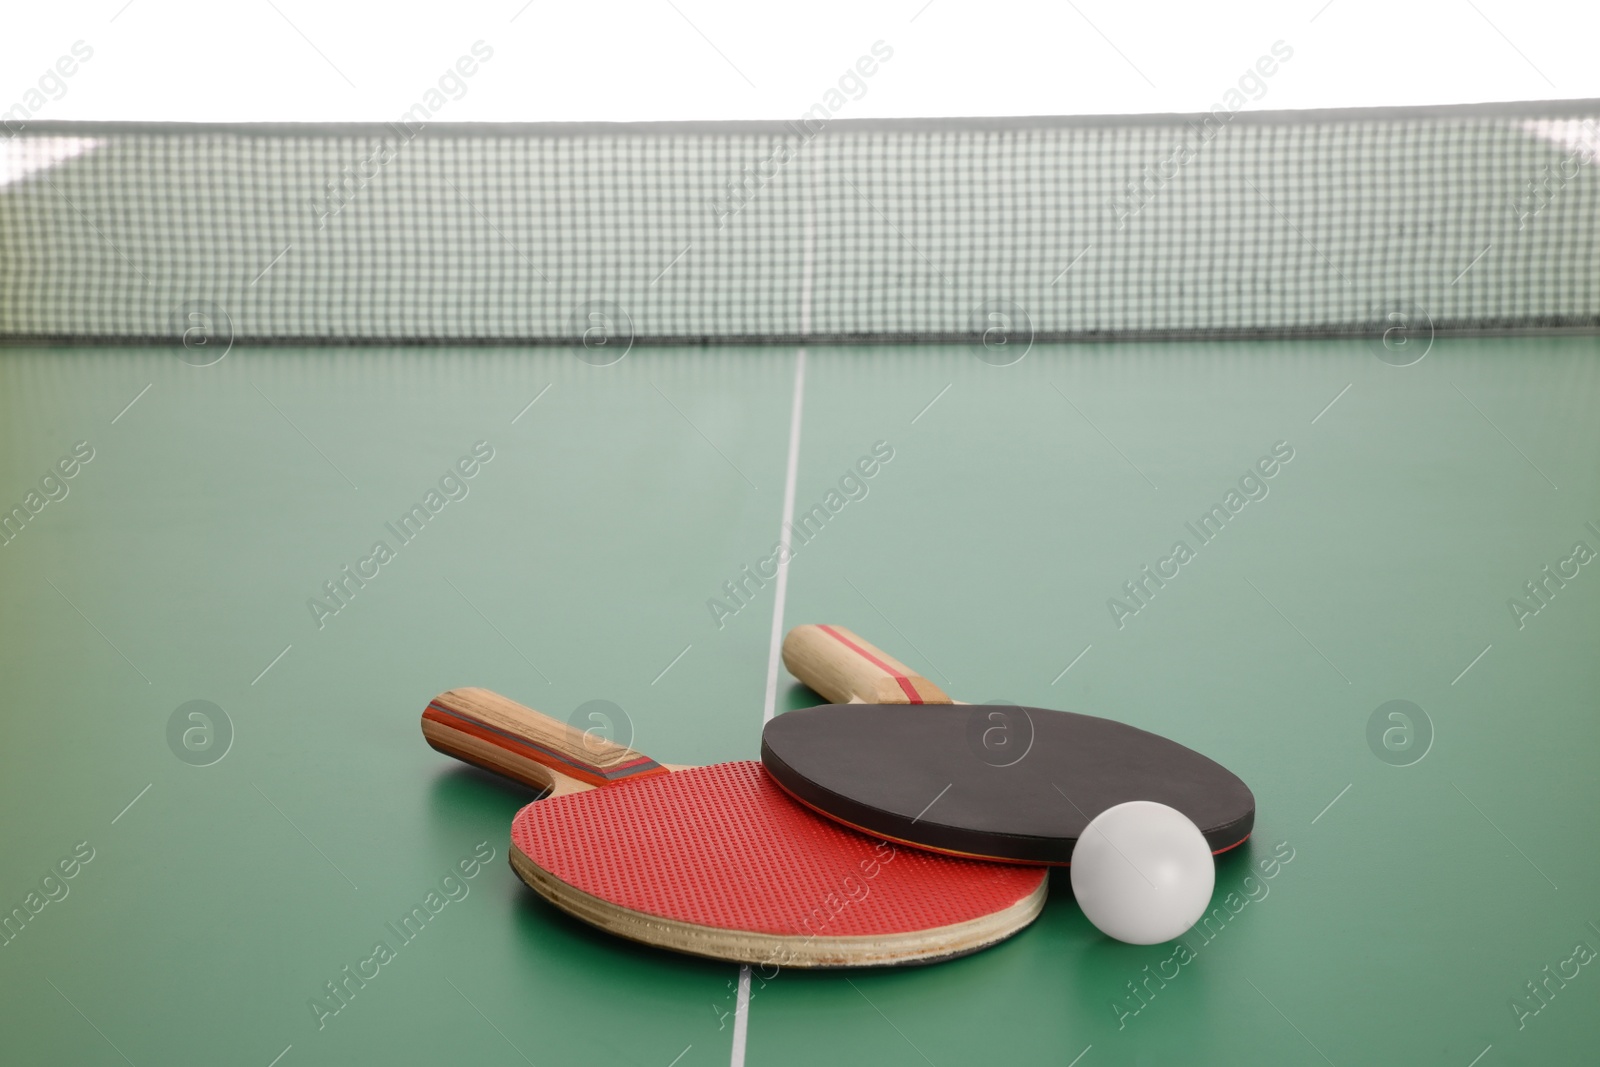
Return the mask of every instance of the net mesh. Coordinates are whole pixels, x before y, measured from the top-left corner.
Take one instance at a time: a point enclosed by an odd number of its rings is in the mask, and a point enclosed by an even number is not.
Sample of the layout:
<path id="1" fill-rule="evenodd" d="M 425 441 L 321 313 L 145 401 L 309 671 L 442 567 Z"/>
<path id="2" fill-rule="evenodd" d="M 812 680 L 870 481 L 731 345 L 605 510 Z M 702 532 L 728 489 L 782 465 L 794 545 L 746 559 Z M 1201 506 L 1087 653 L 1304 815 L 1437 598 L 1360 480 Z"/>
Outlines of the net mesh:
<path id="1" fill-rule="evenodd" d="M 198 327 L 257 342 L 574 342 L 626 338 L 637 341 L 964 340 L 1001 328 L 1042 339 L 1108 336 L 1271 336 L 1375 333 L 1404 317 L 1447 331 L 1594 327 L 1600 323 L 1596 159 L 1600 157 L 1600 100 L 1442 108 L 1107 118 L 543 126 L 213 126 L 35 123 L 0 140 L 0 335 L 12 338 L 166 340 Z"/>

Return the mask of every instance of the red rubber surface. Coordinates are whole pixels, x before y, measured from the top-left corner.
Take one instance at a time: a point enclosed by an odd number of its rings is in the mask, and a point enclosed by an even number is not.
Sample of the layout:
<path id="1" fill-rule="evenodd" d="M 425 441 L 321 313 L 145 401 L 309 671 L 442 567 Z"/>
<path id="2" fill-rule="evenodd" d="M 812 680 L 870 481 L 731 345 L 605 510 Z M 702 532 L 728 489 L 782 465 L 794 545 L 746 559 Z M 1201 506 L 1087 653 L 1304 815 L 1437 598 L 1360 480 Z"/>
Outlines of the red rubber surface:
<path id="1" fill-rule="evenodd" d="M 634 911 L 715 928 L 785 935 L 847 936 L 924 931 L 979 918 L 1010 907 L 1034 892 L 1046 876 L 1042 869 L 967 860 L 891 845 L 820 818 L 789 798 L 755 762 L 737 762 L 681 771 L 532 803 L 519 811 L 512 825 L 512 844 L 537 865 L 579 890 Z"/>

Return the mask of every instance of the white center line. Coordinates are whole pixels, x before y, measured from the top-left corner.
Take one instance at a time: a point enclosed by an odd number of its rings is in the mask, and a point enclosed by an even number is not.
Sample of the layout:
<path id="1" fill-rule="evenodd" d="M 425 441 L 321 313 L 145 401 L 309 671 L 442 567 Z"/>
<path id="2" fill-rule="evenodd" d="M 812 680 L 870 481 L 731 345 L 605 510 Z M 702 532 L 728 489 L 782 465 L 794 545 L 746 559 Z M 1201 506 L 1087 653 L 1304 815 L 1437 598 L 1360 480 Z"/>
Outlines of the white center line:
<path id="1" fill-rule="evenodd" d="M 741 964 L 738 982 L 730 1067 L 744 1067 L 747 1038 L 750 997 L 751 973 L 750 966 Z"/>
<path id="2" fill-rule="evenodd" d="M 276 1057 L 266 1067 L 273 1067 L 293 1048 L 292 1044 L 290 1044 Z"/>
<path id="3" fill-rule="evenodd" d="M 783 621 L 789 570 L 790 531 L 794 515 L 803 409 L 806 357 L 806 350 L 802 348 L 797 351 L 793 389 L 784 496 L 781 515 L 779 541 L 783 548 L 779 555 L 775 587 L 764 702 L 764 723 L 775 716 L 776 692 L 783 631 Z"/>
<path id="4" fill-rule="evenodd" d="M 802 423 L 807 349 L 801 346 L 796 351 L 784 493 L 781 516 L 779 541 L 784 550 L 780 552 L 774 591 L 774 602 L 764 699 L 764 723 L 775 716 L 778 668 L 780 659 L 789 566 L 790 531 L 794 514 Z M 749 965 L 741 965 L 729 1067 L 744 1067 L 748 1028 L 751 973 Z M 814 222 L 809 199 L 803 233 L 799 320 L 801 336 L 809 336 L 814 242 Z"/>
<path id="5" fill-rule="evenodd" d="M 1491 1042 L 1477 1057 L 1466 1066 L 1469 1067 L 1474 1067 L 1493 1046 Z"/>

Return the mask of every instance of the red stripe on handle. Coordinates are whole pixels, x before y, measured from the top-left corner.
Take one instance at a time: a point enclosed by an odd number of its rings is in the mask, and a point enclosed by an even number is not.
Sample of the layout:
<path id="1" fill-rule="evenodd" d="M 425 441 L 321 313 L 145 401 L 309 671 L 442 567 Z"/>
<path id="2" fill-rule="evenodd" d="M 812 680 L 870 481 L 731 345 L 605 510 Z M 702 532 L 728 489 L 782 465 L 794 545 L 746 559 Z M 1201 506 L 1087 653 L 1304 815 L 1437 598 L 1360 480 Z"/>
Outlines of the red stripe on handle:
<path id="1" fill-rule="evenodd" d="M 423 717 L 455 732 L 471 736 L 520 757 L 535 762 L 590 785 L 603 786 L 640 777 L 669 772 L 648 756 L 641 755 L 630 761 L 608 768 L 589 762 L 585 762 L 528 737 L 522 737 L 491 725 L 467 713 L 444 706 L 436 699 L 424 710 Z"/>
<path id="2" fill-rule="evenodd" d="M 910 704 L 923 704 L 923 700 L 909 679 L 897 672 L 885 662 L 844 636 L 828 625 L 818 625 L 820 630 L 837 640 L 868 661 L 891 676 L 908 698 Z"/>

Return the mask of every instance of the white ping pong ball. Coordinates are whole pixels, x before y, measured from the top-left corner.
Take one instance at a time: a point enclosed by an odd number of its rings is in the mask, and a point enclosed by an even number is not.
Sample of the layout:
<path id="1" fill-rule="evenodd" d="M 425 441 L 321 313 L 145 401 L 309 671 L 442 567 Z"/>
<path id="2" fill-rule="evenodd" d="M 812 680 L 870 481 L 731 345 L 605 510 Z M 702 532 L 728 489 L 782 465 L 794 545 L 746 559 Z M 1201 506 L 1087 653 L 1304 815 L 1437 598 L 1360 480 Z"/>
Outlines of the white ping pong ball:
<path id="1" fill-rule="evenodd" d="M 1148 801 L 1133 801 L 1111 807 L 1094 818 L 1077 840 L 1070 862 L 1071 886 L 1088 921 L 1110 937 L 1132 944 L 1155 944 L 1169 941 L 1186 932 L 1209 906 L 1215 882 L 1215 867 L 1211 851 L 1197 825 L 1171 806 Z"/>

